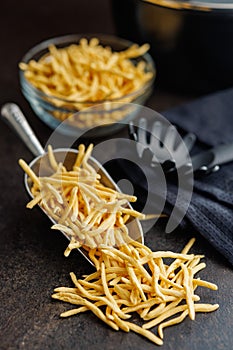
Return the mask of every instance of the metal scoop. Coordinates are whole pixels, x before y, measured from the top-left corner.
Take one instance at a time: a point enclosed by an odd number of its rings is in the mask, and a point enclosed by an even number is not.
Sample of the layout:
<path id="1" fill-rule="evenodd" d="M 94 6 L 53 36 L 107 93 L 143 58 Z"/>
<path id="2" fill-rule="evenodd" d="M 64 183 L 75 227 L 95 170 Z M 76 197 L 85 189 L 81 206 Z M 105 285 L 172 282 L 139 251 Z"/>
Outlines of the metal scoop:
<path id="1" fill-rule="evenodd" d="M 44 150 L 19 107 L 13 103 L 8 103 L 1 107 L 1 113 L 2 117 L 7 123 L 16 132 L 36 158 L 29 164 L 30 168 L 39 176 L 48 176 L 54 173 L 48 160 L 48 154 Z M 78 150 L 69 148 L 54 149 L 55 156 L 58 162 L 62 162 L 68 170 L 71 170 L 77 156 Z M 120 189 L 103 167 L 94 157 L 90 157 L 89 162 L 101 176 L 101 183 L 113 189 L 120 191 Z M 138 219 L 133 218 L 128 221 L 127 225 L 130 237 L 144 244 L 144 238 L 141 225 Z M 24 182 L 27 192 L 33 198 L 31 190 L 31 182 L 26 173 L 25 175 Z M 79 248 L 80 253 L 93 265 L 92 261 L 89 258 L 87 253 L 83 248 Z M 48 215 L 44 209 L 40 206 L 43 211 L 49 218 L 53 224 L 56 224 L 55 220 Z M 61 231 L 68 240 L 70 240 L 70 238 L 65 232 Z M 128 202 L 127 207 L 132 208 Z"/>

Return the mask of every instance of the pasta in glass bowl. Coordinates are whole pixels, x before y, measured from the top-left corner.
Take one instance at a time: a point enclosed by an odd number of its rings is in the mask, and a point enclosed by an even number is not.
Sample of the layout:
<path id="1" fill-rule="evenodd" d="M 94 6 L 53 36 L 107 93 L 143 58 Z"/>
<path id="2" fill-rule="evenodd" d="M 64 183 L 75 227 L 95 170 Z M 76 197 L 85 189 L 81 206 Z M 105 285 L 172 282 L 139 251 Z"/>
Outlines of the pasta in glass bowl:
<path id="1" fill-rule="evenodd" d="M 19 65 L 20 81 L 22 92 L 30 104 L 36 115 L 52 129 L 59 127 L 59 132 L 73 136 L 79 136 L 91 129 L 95 129 L 92 136 L 103 136 L 118 129 L 120 124 L 125 123 L 134 118 L 133 107 L 129 108 L 129 104 L 143 105 L 152 92 L 156 72 L 154 63 L 148 52 L 150 46 L 146 44 L 141 46 L 113 36 L 103 35 L 78 35 L 74 34 L 55 38 L 47 40 L 37 45 L 28 51 L 22 59 Z"/>

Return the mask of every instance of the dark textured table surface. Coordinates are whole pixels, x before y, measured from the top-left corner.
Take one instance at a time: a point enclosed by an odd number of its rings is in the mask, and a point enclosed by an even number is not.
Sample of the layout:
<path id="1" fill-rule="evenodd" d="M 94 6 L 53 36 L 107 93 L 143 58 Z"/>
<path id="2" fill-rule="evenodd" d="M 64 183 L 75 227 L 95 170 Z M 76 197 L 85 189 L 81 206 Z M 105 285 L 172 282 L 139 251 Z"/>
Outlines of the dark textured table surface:
<path id="1" fill-rule="evenodd" d="M 0 153 L 1 157 L 0 186 L 0 298 L 1 302 L 0 321 L 0 349 L 53 350 L 68 349 L 116 349 L 120 350 L 139 349 L 143 350 L 157 348 L 152 343 L 133 333 L 115 332 L 102 323 L 90 312 L 66 319 L 59 318 L 59 314 L 67 309 L 67 305 L 51 299 L 53 287 L 70 284 L 69 272 L 74 271 L 78 276 L 89 273 L 92 269 L 80 254 L 74 251 L 68 259 L 62 256 L 68 242 L 61 234 L 50 230 L 50 223 L 40 210 L 36 209 L 30 211 L 25 208 L 28 198 L 23 185 L 23 174 L 17 163 L 21 156 L 28 162 L 33 158 L 17 136 L 0 120 Z M 38 3 L 27 0 L 15 1 L 9 0 L 1 2 L 0 21 L 1 48 L 0 61 L 0 103 L 14 101 L 20 104 L 32 126 L 43 144 L 48 139 L 51 130 L 37 119 L 20 93 L 17 64 L 27 49 L 43 39 L 57 35 L 71 33 L 99 32 L 114 33 L 115 29 L 111 16 L 110 1 L 93 1 L 89 0 L 49 1 L 42 0 Z M 202 278 L 216 283 L 220 289 L 216 292 L 205 290 L 200 291 L 203 302 L 219 303 L 220 309 L 210 314 L 198 314 L 194 322 L 187 319 L 180 325 L 166 329 L 163 349 L 192 350 L 233 349 L 232 326 L 233 298 L 233 269 L 197 232 L 183 232 L 179 230 L 169 235 L 164 233 L 162 224 L 154 227 L 146 236 L 146 243 L 152 248 L 180 251 L 191 236 L 198 238 L 192 252 L 204 254 L 207 267 L 201 274 Z M 161 91 L 156 88 L 147 105 L 159 111 L 190 99 L 192 97 Z"/>

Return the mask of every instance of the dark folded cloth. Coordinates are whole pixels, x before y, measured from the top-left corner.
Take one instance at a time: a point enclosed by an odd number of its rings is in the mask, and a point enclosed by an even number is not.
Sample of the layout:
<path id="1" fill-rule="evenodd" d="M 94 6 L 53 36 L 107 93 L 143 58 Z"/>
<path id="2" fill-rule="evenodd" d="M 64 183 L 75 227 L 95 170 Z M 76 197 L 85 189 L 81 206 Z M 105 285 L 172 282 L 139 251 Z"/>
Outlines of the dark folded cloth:
<path id="1" fill-rule="evenodd" d="M 176 107 L 170 110 L 161 113 L 171 122 L 178 125 L 186 131 L 190 131 L 196 133 L 200 141 L 207 145 L 216 145 L 233 141 L 233 88 L 231 88 L 220 92 L 203 97 L 184 105 Z"/>
<path id="2" fill-rule="evenodd" d="M 197 230 L 220 252 L 233 264 L 233 161 L 221 167 L 219 171 L 194 181 L 194 188 L 191 202 L 185 217 L 185 222 L 190 224 Z M 168 120 L 185 130 L 194 132 L 198 137 L 200 149 L 208 145 L 212 146 L 233 141 L 233 89 L 229 89 L 199 99 L 195 101 L 162 113 Z"/>
<path id="3" fill-rule="evenodd" d="M 124 160 L 118 161 L 116 166 L 109 166 L 108 170 L 117 181 L 120 178 L 128 178 L 134 185 L 138 198 L 137 209 L 142 210 L 150 191 L 150 210 L 156 211 L 161 204 L 161 198 L 166 195 L 166 201 L 165 210 L 168 214 L 173 213 L 174 207 L 180 212 L 185 214 L 184 219 L 179 224 L 185 227 L 193 228 L 200 233 L 221 253 L 233 264 L 233 162 L 221 167 L 219 171 L 195 180 L 193 190 L 191 201 L 187 209 L 186 197 L 186 189 L 183 187 L 183 193 L 177 203 L 177 184 L 172 181 L 167 180 L 167 192 L 160 185 L 160 179 L 157 181 L 153 179 L 154 186 L 147 187 L 150 180 L 154 175 L 154 171 L 149 164 L 143 166 L 143 170 L 147 174 L 142 173 L 140 166 L 130 165 Z M 197 142 L 199 150 L 205 149 L 211 146 L 217 145 L 221 143 L 233 141 L 233 89 L 228 89 L 199 99 L 185 105 L 179 106 L 171 110 L 162 113 L 168 120 L 186 132 L 192 132 L 196 134 L 198 138 Z M 130 160 L 130 149 L 125 149 L 126 158 Z M 115 169 L 119 169 L 118 176 Z"/>

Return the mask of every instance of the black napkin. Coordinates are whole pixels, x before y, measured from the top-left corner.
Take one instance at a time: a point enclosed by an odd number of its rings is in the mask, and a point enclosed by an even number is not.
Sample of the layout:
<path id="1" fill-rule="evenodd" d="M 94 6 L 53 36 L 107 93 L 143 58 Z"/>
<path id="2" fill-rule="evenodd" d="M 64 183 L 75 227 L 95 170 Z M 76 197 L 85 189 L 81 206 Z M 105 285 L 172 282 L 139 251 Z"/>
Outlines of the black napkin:
<path id="1" fill-rule="evenodd" d="M 185 222 L 190 224 L 198 231 L 220 252 L 233 264 L 233 162 L 221 166 L 219 171 L 195 180 L 192 199 L 185 217 Z M 185 130 L 193 132 L 198 136 L 199 143 L 198 144 L 200 150 L 209 146 L 214 146 L 223 143 L 233 142 L 233 89 L 228 89 L 199 99 L 195 101 L 162 113 L 168 120 Z"/>
<path id="2" fill-rule="evenodd" d="M 233 162 L 223 166 L 222 165 L 219 171 L 195 180 L 192 197 L 187 211 L 186 200 L 186 191 L 184 187 L 183 191 L 183 195 L 178 203 L 176 203 L 177 195 L 177 187 L 173 180 L 170 184 L 168 178 L 168 190 L 166 194 L 166 202 L 165 211 L 171 213 L 175 205 L 178 211 L 184 210 L 186 214 L 180 225 L 190 229 L 195 229 L 200 233 L 221 253 L 233 264 Z M 162 113 L 168 120 L 179 127 L 186 132 L 192 132 L 196 134 L 198 138 L 197 147 L 200 150 L 222 143 L 233 142 L 233 89 L 229 89 L 199 99 L 185 105 L 183 105 Z M 156 211 L 158 203 L 165 194 L 161 188 L 158 181 L 157 186 L 148 189 L 148 180 L 154 171 L 148 164 L 143 167 L 146 172 L 146 177 L 143 173 L 136 165 L 130 165 L 123 160 L 117 162 L 117 166 L 108 165 L 107 169 L 116 180 L 120 178 L 127 178 L 133 183 L 136 189 L 136 194 L 138 198 L 136 209 L 141 210 L 150 191 L 152 206 L 152 210 Z M 131 150 L 126 147 L 124 151 L 129 160 Z"/>
<path id="3" fill-rule="evenodd" d="M 184 105 L 179 106 L 170 110 L 161 113 L 170 121 L 175 124 L 176 124 L 186 131 L 194 132 L 198 135 L 198 140 L 207 145 L 212 145 L 212 146 L 233 141 L 233 88 L 229 89 L 206 96 Z"/>

